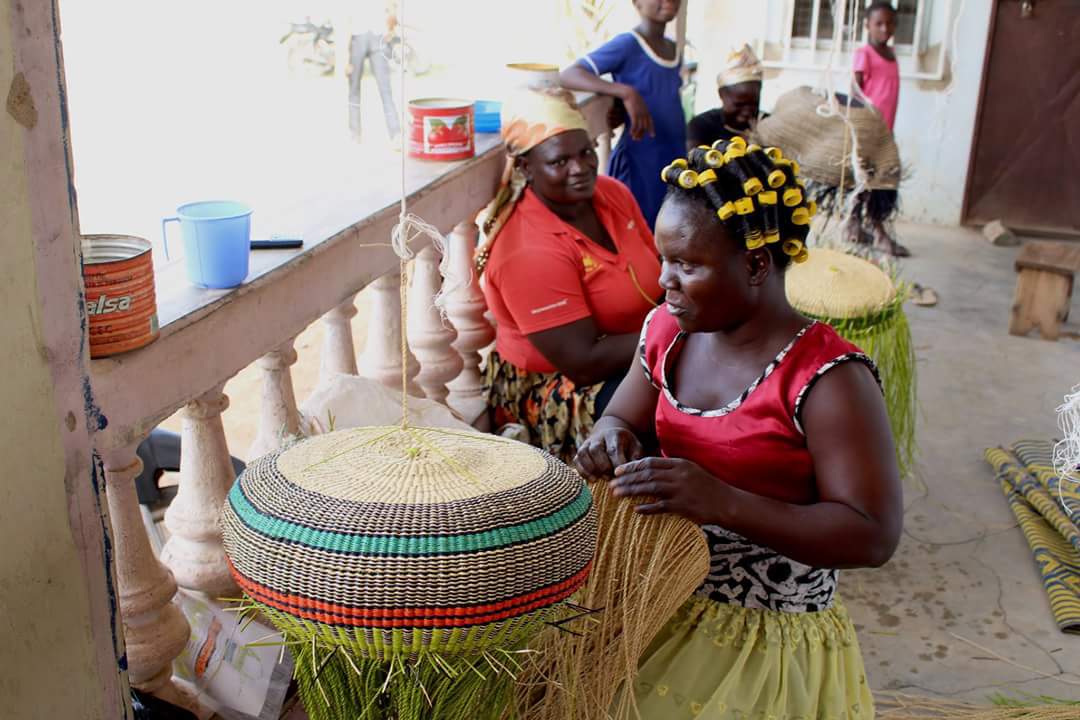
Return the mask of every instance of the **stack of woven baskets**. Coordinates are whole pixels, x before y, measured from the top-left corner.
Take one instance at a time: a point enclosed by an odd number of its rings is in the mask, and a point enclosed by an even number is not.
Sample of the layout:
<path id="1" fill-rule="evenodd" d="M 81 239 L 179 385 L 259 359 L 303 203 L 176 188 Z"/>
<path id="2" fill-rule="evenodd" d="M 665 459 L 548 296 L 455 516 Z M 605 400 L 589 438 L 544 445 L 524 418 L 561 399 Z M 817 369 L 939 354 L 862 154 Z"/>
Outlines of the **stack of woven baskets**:
<path id="1" fill-rule="evenodd" d="M 786 274 L 786 290 L 790 304 L 805 316 L 830 324 L 843 337 L 858 346 L 873 359 L 879 371 L 896 448 L 898 465 L 903 477 L 913 468 L 915 452 L 916 394 L 916 365 L 910 330 L 903 308 L 907 293 L 904 287 L 898 287 L 881 269 L 869 262 L 842 252 L 825 248 L 815 248 L 804 263 L 790 267 Z"/>

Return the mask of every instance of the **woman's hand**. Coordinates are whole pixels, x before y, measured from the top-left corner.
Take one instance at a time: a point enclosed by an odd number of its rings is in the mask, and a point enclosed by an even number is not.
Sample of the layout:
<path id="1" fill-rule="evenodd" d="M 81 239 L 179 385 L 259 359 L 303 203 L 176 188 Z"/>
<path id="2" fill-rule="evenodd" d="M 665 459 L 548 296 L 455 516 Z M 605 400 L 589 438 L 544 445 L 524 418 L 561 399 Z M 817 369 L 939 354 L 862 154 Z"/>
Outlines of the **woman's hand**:
<path id="1" fill-rule="evenodd" d="M 640 140 L 646 135 L 655 136 L 653 120 L 646 103 L 638 91 L 628 85 L 624 85 L 619 97 L 622 101 L 630 120 L 630 133 L 633 140 Z"/>
<path id="2" fill-rule="evenodd" d="M 631 461 L 644 457 L 644 450 L 636 435 L 626 427 L 600 424 L 579 449 L 573 461 L 580 474 L 588 480 L 597 480 L 611 476 L 617 467 Z"/>
<path id="3" fill-rule="evenodd" d="M 721 516 L 725 503 L 725 494 L 728 486 L 691 461 L 679 458 L 650 457 L 619 465 L 615 469 L 615 476 L 610 485 L 616 497 L 651 496 L 655 500 L 638 506 L 634 509 L 641 514 L 653 514 L 670 513 L 680 515 L 698 524 L 722 524 Z"/>

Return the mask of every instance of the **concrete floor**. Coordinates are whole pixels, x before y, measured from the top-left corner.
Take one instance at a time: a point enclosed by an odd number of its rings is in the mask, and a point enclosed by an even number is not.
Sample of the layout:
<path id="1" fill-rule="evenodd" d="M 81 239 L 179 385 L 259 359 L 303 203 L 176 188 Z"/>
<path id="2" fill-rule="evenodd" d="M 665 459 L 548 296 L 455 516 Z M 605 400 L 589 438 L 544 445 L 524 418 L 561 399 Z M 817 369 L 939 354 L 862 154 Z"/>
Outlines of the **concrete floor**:
<path id="1" fill-rule="evenodd" d="M 914 254 L 901 268 L 902 278 L 936 288 L 941 300 L 936 307 L 907 306 L 918 358 L 920 463 L 906 486 L 905 536 L 894 558 L 883 569 L 842 572 L 842 593 L 856 623 L 872 688 L 985 702 L 996 693 L 1046 694 L 1059 698 L 1080 699 L 1080 636 L 1066 636 L 1055 626 L 1031 554 L 983 454 L 985 448 L 1026 438 L 1057 437 L 1055 409 L 1072 386 L 1080 382 L 1080 344 L 1075 336 L 1055 342 L 1009 336 L 1007 330 L 1015 280 L 1013 265 L 1016 249 L 990 246 L 977 231 L 901 224 L 898 235 Z M 1080 317 L 1080 302 L 1074 298 L 1072 318 Z"/>

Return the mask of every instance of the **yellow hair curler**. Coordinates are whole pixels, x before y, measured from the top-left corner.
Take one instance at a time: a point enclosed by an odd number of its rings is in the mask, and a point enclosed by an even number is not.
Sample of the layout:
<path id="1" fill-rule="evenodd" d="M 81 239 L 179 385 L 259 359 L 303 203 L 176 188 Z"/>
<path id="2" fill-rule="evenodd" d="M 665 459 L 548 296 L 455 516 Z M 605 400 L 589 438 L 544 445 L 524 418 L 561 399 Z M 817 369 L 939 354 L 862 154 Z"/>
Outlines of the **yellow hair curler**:
<path id="1" fill-rule="evenodd" d="M 735 203 L 730 201 L 721 206 L 717 211 L 717 215 L 721 221 L 726 221 L 732 217 L 737 213 Z"/>
<path id="2" fill-rule="evenodd" d="M 782 250 L 786 255 L 794 257 L 796 256 L 805 249 L 803 242 L 797 239 L 789 239 L 783 242 Z"/>

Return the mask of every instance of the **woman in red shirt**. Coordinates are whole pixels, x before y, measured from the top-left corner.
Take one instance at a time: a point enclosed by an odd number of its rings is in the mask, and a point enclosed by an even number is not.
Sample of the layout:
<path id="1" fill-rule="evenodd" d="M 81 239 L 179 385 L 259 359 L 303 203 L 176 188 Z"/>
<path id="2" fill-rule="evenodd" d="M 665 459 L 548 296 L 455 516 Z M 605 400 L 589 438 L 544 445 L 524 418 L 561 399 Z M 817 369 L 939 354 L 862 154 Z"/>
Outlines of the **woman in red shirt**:
<path id="1" fill-rule="evenodd" d="M 610 478 L 615 496 L 649 496 L 635 508 L 642 513 L 677 513 L 701 525 L 709 541 L 711 569 L 703 585 L 658 635 L 642 659 L 634 693 L 643 720 L 726 720 L 730 718 L 837 718 L 873 720 L 874 709 L 853 625 L 837 595 L 838 568 L 878 566 L 890 559 L 899 539 L 902 522 L 902 497 L 889 423 L 873 362 L 826 324 L 810 321 L 791 308 L 785 293 L 784 268 L 803 257 L 811 210 L 803 204 L 792 166 L 754 146 L 737 148 L 732 140 L 721 167 L 668 171 L 684 184 L 667 196 L 656 225 L 666 303 L 646 320 L 636 361 L 576 459 L 586 477 Z M 659 456 L 644 458 L 643 445 L 655 435 Z M 782 188 L 768 188 L 783 172 Z"/>
<path id="2" fill-rule="evenodd" d="M 528 430 L 530 442 L 569 462 L 630 365 L 643 319 L 660 298 L 659 262 L 651 233 L 629 189 L 614 179 L 598 176 L 598 159 L 583 117 L 566 90 L 528 91 L 504 106 L 504 135 L 511 160 L 510 172 L 482 222 L 485 240 L 478 254 L 487 304 L 496 321 L 496 346 L 486 362 L 486 382 L 495 428 L 518 422 Z"/>

